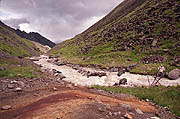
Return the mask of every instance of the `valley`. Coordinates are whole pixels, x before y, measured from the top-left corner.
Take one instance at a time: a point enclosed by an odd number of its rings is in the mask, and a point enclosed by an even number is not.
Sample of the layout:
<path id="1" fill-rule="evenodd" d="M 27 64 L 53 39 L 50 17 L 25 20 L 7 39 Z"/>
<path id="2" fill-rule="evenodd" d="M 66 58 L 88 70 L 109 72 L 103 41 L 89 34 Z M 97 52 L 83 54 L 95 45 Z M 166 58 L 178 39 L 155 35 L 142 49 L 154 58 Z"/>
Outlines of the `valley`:
<path id="1" fill-rule="evenodd" d="M 42 25 L 37 24 L 38 20 L 35 19 L 36 22 L 30 22 L 23 18 L 28 23 L 22 24 L 16 29 L 11 27 L 0 21 L 0 115 L 0 119 L 180 119 L 180 25 L 180 0 L 124 0 L 107 15 L 90 27 L 81 33 L 70 39 L 65 39 L 61 42 L 57 44 L 36 32 L 28 32 L 22 31 L 18 28 L 35 23 L 36 30 L 44 33 L 46 30 L 47 36 L 53 37 L 63 35 L 55 39 L 60 39 L 67 35 L 64 29 L 63 34 L 58 31 L 59 26 L 53 27 L 56 24 L 60 23 L 58 17 L 52 14 L 47 17 L 51 18 Z M 63 28 L 66 22 L 79 23 L 75 22 L 71 18 L 77 15 L 71 16 L 66 14 L 62 26 Z M 56 12 L 54 5 L 47 13 Z M 34 8 L 37 2 L 33 1 Z M 42 16 L 38 15 L 41 19 L 45 20 Z M 43 28 L 38 30 L 38 25 Z M 67 12 L 73 12 L 69 8 Z M 18 19 L 12 19 L 14 23 Z M 84 5 L 80 3 L 80 8 Z M 2 16 L 0 11 L 0 20 Z M 88 12 L 85 16 L 89 16 Z M 69 25 L 65 26 L 69 29 Z M 47 23 L 52 23 L 52 26 Z M 56 19 L 54 22 L 54 16 Z M 78 28 L 74 28 L 76 31 Z"/>

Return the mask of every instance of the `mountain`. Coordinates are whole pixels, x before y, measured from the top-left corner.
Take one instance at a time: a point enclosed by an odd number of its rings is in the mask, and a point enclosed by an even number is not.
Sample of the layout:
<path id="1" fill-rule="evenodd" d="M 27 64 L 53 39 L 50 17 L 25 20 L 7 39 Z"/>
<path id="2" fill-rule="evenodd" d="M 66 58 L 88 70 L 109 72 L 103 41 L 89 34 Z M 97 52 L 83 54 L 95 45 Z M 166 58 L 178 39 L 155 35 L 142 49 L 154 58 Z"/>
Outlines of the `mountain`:
<path id="1" fill-rule="evenodd" d="M 100 67 L 101 68 L 124 67 L 129 68 L 131 72 L 136 73 L 149 74 L 153 74 L 157 71 L 157 67 L 161 64 L 165 66 L 169 70 L 175 68 L 179 68 L 180 64 L 180 11 L 180 0 L 125 0 L 119 5 L 105 17 L 82 33 L 78 35 L 71 39 L 65 41 L 57 45 L 51 50 L 50 50 L 49 54 L 56 56 L 60 56 L 64 60 L 76 64 Z"/>
<path id="2" fill-rule="evenodd" d="M 53 48 L 56 44 L 46 38 L 42 36 L 38 33 L 33 32 L 27 33 L 18 29 L 16 31 L 17 35 L 18 35 L 23 38 L 25 38 L 29 40 L 37 42 L 43 45 L 46 45 L 52 48 L 52 46 Z"/>
<path id="3" fill-rule="evenodd" d="M 28 56 L 39 55 L 40 53 L 39 49 L 30 41 L 26 39 L 24 39 L 20 37 L 16 34 L 12 28 L 6 25 L 0 21 L 0 57 L 3 58 L 1 57 L 12 56 L 21 57 Z"/>

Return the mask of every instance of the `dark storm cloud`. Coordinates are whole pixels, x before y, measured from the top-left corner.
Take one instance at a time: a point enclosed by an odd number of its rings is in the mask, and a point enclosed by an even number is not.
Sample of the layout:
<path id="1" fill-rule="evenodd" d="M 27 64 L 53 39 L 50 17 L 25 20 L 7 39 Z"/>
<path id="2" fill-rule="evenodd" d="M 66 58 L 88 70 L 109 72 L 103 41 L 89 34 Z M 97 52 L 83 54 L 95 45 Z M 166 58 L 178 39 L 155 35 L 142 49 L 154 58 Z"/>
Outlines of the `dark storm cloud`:
<path id="1" fill-rule="evenodd" d="M 17 19 L 11 18 L 13 19 L 2 20 L 3 22 L 15 28 L 19 29 L 21 27 L 18 25 L 22 24 L 27 23 L 29 24 L 30 22 L 25 18 L 21 18 Z"/>
<path id="2" fill-rule="evenodd" d="M 0 10 L 6 11 L 15 15 L 19 15 L 20 17 L 25 18 L 30 22 L 30 27 L 31 29 L 39 32 L 43 35 L 57 42 L 59 42 L 67 39 L 68 38 L 72 37 L 86 29 L 93 23 L 98 20 L 109 12 L 123 0 L 4 0 L 2 1 L 1 2 L 1 6 Z M 12 24 L 13 20 L 9 20 L 9 24 Z"/>

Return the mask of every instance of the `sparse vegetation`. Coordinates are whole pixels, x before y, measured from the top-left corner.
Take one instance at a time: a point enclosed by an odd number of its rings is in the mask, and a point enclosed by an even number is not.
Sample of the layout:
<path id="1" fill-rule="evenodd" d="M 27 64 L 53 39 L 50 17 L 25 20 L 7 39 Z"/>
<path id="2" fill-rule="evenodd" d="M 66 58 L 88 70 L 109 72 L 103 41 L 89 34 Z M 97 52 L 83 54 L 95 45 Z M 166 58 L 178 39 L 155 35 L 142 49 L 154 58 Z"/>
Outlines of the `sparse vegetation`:
<path id="1" fill-rule="evenodd" d="M 144 87 L 131 88 L 115 87 L 108 87 L 94 86 L 94 88 L 103 90 L 108 91 L 112 91 L 117 93 L 121 93 L 130 94 L 138 97 L 143 100 L 148 99 L 154 102 L 155 103 L 160 105 L 164 107 L 168 107 L 172 112 L 178 116 L 180 116 L 180 100 L 179 102 L 180 96 L 180 86 L 176 87 L 148 87 L 150 88 Z"/>
<path id="2" fill-rule="evenodd" d="M 33 78 L 38 76 L 38 74 L 41 78 L 40 71 L 37 67 L 33 65 L 23 64 L 24 61 L 23 61 L 16 59 L 8 59 L 6 60 L 0 59 L 0 67 L 4 67 L 5 69 L 4 71 L 0 71 L 0 77 L 6 77 L 10 78 L 17 77 L 22 77 Z M 39 74 L 36 73 L 40 72 L 39 73 Z"/>

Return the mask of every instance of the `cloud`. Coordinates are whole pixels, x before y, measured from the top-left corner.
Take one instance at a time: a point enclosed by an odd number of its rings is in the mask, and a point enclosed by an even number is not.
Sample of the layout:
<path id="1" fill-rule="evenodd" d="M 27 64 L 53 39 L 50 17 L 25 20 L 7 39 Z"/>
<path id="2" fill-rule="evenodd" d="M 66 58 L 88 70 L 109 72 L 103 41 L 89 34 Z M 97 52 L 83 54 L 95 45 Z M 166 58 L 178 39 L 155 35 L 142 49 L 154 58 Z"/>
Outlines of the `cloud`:
<path id="1" fill-rule="evenodd" d="M 12 26 L 12 27 L 20 29 L 20 25 L 23 24 L 29 24 L 30 22 L 25 18 L 20 18 L 18 19 L 14 18 L 10 18 L 12 19 L 2 20 L 2 21 L 7 24 Z"/>
<path id="2" fill-rule="evenodd" d="M 39 32 L 46 37 L 56 42 L 60 42 L 67 39 L 72 37 L 83 31 L 92 25 L 97 21 L 108 13 L 121 2 L 123 1 L 121 0 L 2 0 L 0 4 L 1 4 L 0 11 L 4 10 L 3 11 L 5 15 L 6 12 L 15 17 L 11 17 L 5 20 L 8 24 L 13 26 L 17 28 L 21 27 L 21 29 L 26 30 L 26 29 Z"/>

